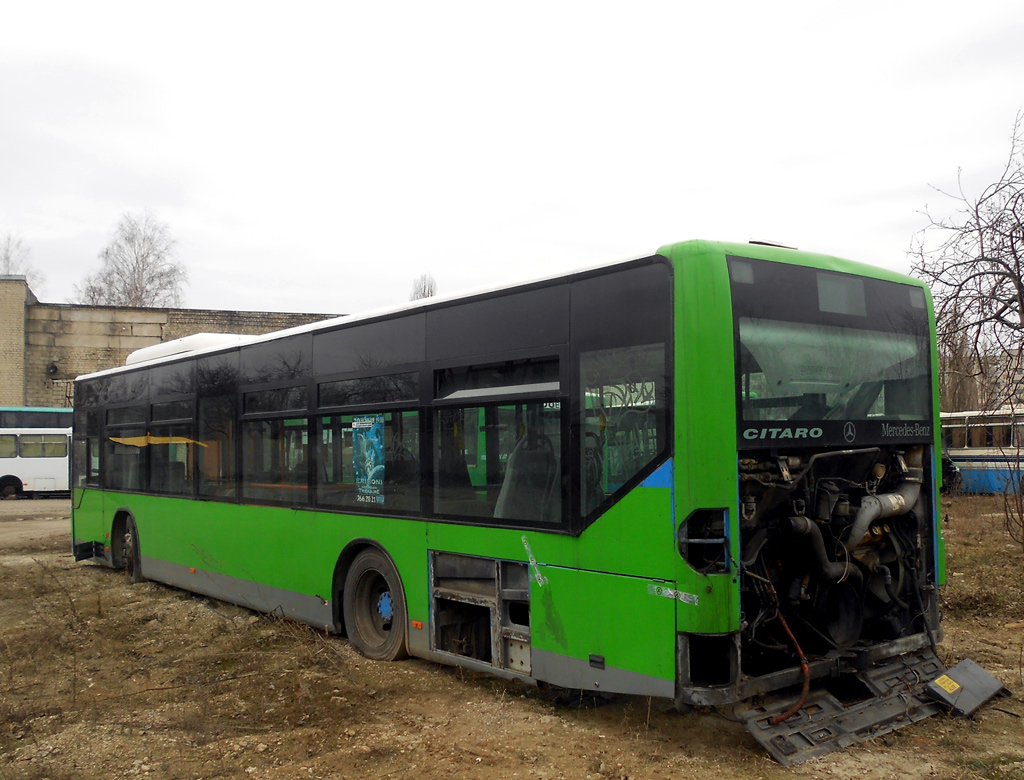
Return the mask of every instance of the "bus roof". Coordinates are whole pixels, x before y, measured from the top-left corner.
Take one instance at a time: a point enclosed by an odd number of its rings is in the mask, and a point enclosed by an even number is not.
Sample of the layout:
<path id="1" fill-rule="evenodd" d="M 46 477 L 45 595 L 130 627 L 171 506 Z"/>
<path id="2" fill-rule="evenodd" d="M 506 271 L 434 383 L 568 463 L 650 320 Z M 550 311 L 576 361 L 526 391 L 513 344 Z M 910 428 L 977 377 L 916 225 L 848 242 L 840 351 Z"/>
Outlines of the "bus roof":
<path id="1" fill-rule="evenodd" d="M 145 353 L 128 364 L 79 376 L 76 381 L 120 373 L 195 356 L 216 353 L 291 336 L 428 308 L 440 307 L 448 303 L 574 276 L 653 256 L 649 255 L 634 256 L 598 262 L 570 270 L 493 286 L 470 289 L 379 308 L 355 314 L 340 316 L 255 336 L 236 336 L 232 334 L 219 334 L 228 339 L 237 339 L 237 343 L 212 345 L 194 349 L 170 342 L 154 345 L 152 360 Z M 925 286 L 922 281 L 879 267 L 775 244 L 760 242 L 741 243 L 691 240 L 661 246 L 654 254 L 670 259 L 679 252 L 704 248 L 709 251 L 726 255 L 734 254 L 773 261 L 794 262 L 798 258 L 802 264 L 866 275 L 882 279 Z M 164 344 L 171 345 L 169 349 L 159 350 Z M 186 341 L 190 336 L 173 342 Z"/>

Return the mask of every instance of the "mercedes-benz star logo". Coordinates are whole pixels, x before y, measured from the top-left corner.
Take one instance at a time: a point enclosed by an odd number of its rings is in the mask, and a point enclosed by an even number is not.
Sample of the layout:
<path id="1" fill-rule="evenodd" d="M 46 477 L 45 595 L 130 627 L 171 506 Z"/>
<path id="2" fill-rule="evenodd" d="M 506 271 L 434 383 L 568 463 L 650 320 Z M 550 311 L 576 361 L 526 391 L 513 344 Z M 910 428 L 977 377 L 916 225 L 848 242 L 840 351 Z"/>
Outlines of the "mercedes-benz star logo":
<path id="1" fill-rule="evenodd" d="M 851 443 L 855 440 L 856 436 L 856 431 L 855 427 L 853 423 L 848 421 L 844 427 L 844 437 L 847 442 Z"/>

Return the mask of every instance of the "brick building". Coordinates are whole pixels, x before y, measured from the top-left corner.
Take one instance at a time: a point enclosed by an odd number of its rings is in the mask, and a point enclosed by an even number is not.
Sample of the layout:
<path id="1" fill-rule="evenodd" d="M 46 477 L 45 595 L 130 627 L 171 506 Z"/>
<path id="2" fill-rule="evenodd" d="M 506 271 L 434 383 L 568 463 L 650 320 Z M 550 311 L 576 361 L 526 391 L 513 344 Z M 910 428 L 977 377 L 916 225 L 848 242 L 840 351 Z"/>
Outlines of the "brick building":
<path id="1" fill-rule="evenodd" d="M 260 334 L 330 318 L 338 315 L 157 308 L 138 308 L 41 303 L 31 291 L 24 276 L 0 276 L 0 406 L 36 406 L 59 407 L 72 405 L 73 383 L 75 376 L 121 365 L 129 353 L 139 348 L 198 333 Z"/>

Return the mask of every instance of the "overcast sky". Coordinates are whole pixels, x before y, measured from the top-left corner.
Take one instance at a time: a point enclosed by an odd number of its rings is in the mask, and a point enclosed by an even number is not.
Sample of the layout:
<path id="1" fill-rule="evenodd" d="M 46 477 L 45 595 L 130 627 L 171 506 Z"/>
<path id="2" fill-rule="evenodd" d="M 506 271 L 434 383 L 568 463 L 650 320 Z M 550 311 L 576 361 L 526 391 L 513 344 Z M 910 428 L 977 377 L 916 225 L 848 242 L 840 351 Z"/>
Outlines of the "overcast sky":
<path id="1" fill-rule="evenodd" d="M 44 301 L 65 302 L 96 260 L 122 213 L 148 210 L 169 226 L 191 279 L 184 296 L 188 307 L 346 313 L 407 301 L 414 277 L 430 271 L 445 294 L 653 252 L 662 244 L 686 239 L 771 240 L 906 271 L 911 237 L 924 225 L 923 208 L 945 214 L 954 206 L 931 188 L 956 188 L 959 168 L 970 192 L 999 176 L 1015 117 L 1024 102 L 1024 2 L 709 3 L 681 2 L 438 2 L 229 3 L 17 3 L 0 10 L 0 233 L 20 236 L 47 281 L 39 292 Z"/>

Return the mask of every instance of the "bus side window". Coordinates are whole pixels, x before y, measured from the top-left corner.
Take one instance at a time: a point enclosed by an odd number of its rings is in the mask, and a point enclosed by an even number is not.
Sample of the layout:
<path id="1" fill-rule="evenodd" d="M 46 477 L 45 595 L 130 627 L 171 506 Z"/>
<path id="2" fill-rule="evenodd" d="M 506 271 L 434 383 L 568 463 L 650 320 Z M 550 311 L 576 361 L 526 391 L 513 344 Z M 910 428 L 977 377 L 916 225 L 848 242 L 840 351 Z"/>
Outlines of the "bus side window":
<path id="1" fill-rule="evenodd" d="M 582 353 L 580 360 L 583 425 L 581 440 L 581 514 L 586 517 L 637 475 L 667 448 L 667 383 L 665 349 L 663 343 Z"/>
<path id="2" fill-rule="evenodd" d="M 319 463 L 317 479 L 317 501 L 320 505 L 346 507 L 389 514 L 418 512 L 420 505 L 421 472 L 417 455 L 419 448 L 419 414 L 415 411 L 388 411 L 374 413 L 324 415 L 319 420 Z"/>
<path id="3" fill-rule="evenodd" d="M 304 464 L 300 471 L 297 467 L 306 462 L 307 432 L 307 419 L 303 417 L 252 421 L 243 422 L 243 456 L 242 460 L 243 482 L 243 497 L 256 501 L 265 500 L 293 505 L 305 505 L 308 500 L 308 480 Z"/>
<path id="4" fill-rule="evenodd" d="M 199 441 L 204 445 L 197 448 L 199 494 L 207 496 L 234 497 L 235 493 L 235 481 L 238 473 L 235 464 L 235 441 L 234 396 L 219 396 L 208 398 L 200 398 L 198 404 Z"/>

